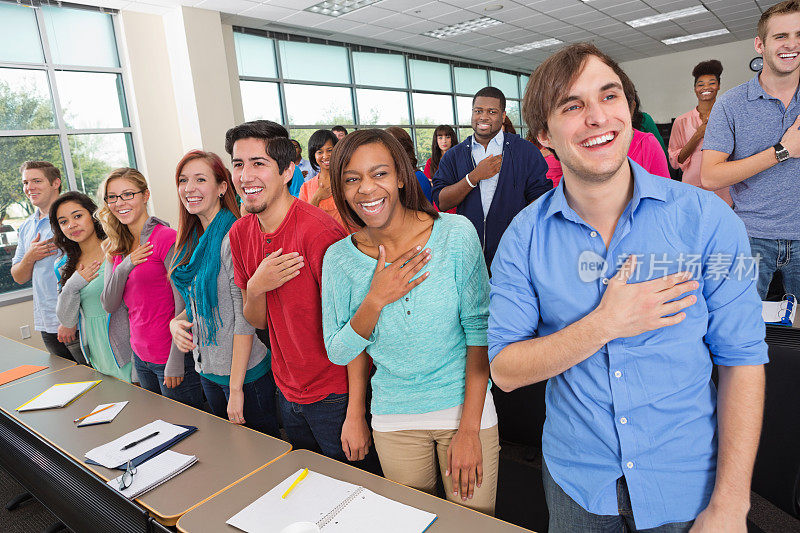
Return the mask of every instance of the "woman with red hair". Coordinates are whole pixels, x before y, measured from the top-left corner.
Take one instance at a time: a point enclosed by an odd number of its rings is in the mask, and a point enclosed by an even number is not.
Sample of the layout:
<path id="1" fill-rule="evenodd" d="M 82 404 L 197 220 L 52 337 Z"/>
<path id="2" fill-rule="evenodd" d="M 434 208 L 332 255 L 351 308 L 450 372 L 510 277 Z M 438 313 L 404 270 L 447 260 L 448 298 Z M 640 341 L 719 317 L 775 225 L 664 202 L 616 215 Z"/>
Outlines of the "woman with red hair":
<path id="1" fill-rule="evenodd" d="M 185 309 L 169 323 L 174 344 L 186 352 L 192 351 L 203 390 L 214 414 L 265 433 L 279 436 L 274 401 L 275 387 L 271 372 L 269 350 L 244 317 L 241 291 L 234 283 L 233 265 L 228 232 L 239 215 L 231 174 L 216 154 L 196 150 L 186 154 L 176 168 L 176 185 L 180 201 L 178 230 L 170 277 L 185 304 Z"/>

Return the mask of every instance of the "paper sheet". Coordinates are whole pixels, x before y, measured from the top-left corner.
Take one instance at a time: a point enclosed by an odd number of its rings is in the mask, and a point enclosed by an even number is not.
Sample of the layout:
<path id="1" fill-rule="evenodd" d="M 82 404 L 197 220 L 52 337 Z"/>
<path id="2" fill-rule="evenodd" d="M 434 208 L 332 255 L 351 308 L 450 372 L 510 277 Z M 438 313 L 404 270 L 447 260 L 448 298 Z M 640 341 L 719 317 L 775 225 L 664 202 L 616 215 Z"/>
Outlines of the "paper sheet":
<path id="1" fill-rule="evenodd" d="M 171 440 L 181 434 L 189 430 L 185 428 L 159 420 L 157 420 L 124 435 L 106 444 L 86 452 L 85 457 L 107 468 L 116 468 L 152 449 Z M 122 450 L 123 447 L 156 431 L 160 434 L 126 450 Z"/>
<path id="2" fill-rule="evenodd" d="M 67 383 L 55 384 L 33 399 L 16 409 L 21 412 L 35 410 L 63 407 L 99 383 L 101 381 L 86 381 L 88 382 Z"/>
<path id="3" fill-rule="evenodd" d="M 77 427 L 87 426 L 111 422 L 122 410 L 129 402 L 128 401 L 119 402 L 110 404 L 101 404 L 94 408 L 91 412 L 95 412 L 104 409 L 102 412 L 86 417 L 84 420 L 77 424 Z M 107 409 L 105 409 L 109 405 L 114 406 Z"/>

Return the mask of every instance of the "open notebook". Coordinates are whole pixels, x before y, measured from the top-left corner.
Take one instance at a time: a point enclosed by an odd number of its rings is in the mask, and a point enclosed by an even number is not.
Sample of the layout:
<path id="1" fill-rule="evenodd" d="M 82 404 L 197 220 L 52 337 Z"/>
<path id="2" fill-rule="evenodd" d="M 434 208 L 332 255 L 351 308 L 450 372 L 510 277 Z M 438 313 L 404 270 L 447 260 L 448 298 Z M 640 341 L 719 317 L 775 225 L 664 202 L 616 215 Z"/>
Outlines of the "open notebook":
<path id="1" fill-rule="evenodd" d="M 277 533 L 298 522 L 314 522 L 322 533 L 373 533 L 377 531 L 384 533 L 422 533 L 437 519 L 436 515 L 398 502 L 377 494 L 363 487 L 335 479 L 310 470 L 307 476 L 290 492 L 286 499 L 280 498 L 302 471 L 298 470 L 260 498 L 228 520 L 228 524 L 249 533 Z"/>
<path id="2" fill-rule="evenodd" d="M 130 499 L 134 499 L 160 485 L 181 473 L 197 462 L 197 457 L 178 453 L 171 450 L 167 450 L 136 467 L 136 472 L 133 476 L 131 485 L 124 489 L 119 489 L 120 476 L 107 482 L 113 488 Z"/>
<path id="3" fill-rule="evenodd" d="M 100 380 L 93 381 L 55 384 L 43 392 L 19 407 L 15 410 L 22 412 L 27 411 L 64 407 L 76 399 L 101 382 Z"/>
<path id="4" fill-rule="evenodd" d="M 779 325 L 792 326 L 796 315 L 796 300 L 793 294 L 785 295 L 782 301 L 776 302 L 766 301 L 762 302 L 762 317 L 766 323 Z"/>

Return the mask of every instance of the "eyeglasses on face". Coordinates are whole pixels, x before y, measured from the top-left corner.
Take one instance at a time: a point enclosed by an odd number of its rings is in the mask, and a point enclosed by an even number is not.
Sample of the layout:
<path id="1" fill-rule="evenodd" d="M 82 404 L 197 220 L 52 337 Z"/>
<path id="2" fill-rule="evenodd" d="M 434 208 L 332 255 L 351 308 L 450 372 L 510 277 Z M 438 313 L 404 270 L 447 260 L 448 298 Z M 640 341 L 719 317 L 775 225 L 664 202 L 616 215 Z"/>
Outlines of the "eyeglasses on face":
<path id="1" fill-rule="evenodd" d="M 124 201 L 128 201 L 134 198 L 135 195 L 142 193 L 146 190 L 135 191 L 137 192 L 125 191 L 119 195 L 113 194 L 109 194 L 104 197 L 104 201 L 108 204 L 114 204 L 120 199 Z"/>

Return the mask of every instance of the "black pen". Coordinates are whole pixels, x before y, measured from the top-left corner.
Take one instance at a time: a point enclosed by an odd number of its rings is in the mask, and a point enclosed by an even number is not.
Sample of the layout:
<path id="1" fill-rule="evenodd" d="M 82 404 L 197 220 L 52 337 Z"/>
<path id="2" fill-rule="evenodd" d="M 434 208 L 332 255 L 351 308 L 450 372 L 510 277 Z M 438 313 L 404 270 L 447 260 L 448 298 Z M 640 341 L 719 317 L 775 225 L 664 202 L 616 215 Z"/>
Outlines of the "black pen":
<path id="1" fill-rule="evenodd" d="M 126 445 L 120 449 L 123 450 L 127 450 L 151 438 L 156 436 L 161 432 L 157 431 L 156 431 L 138 440 Z"/>

